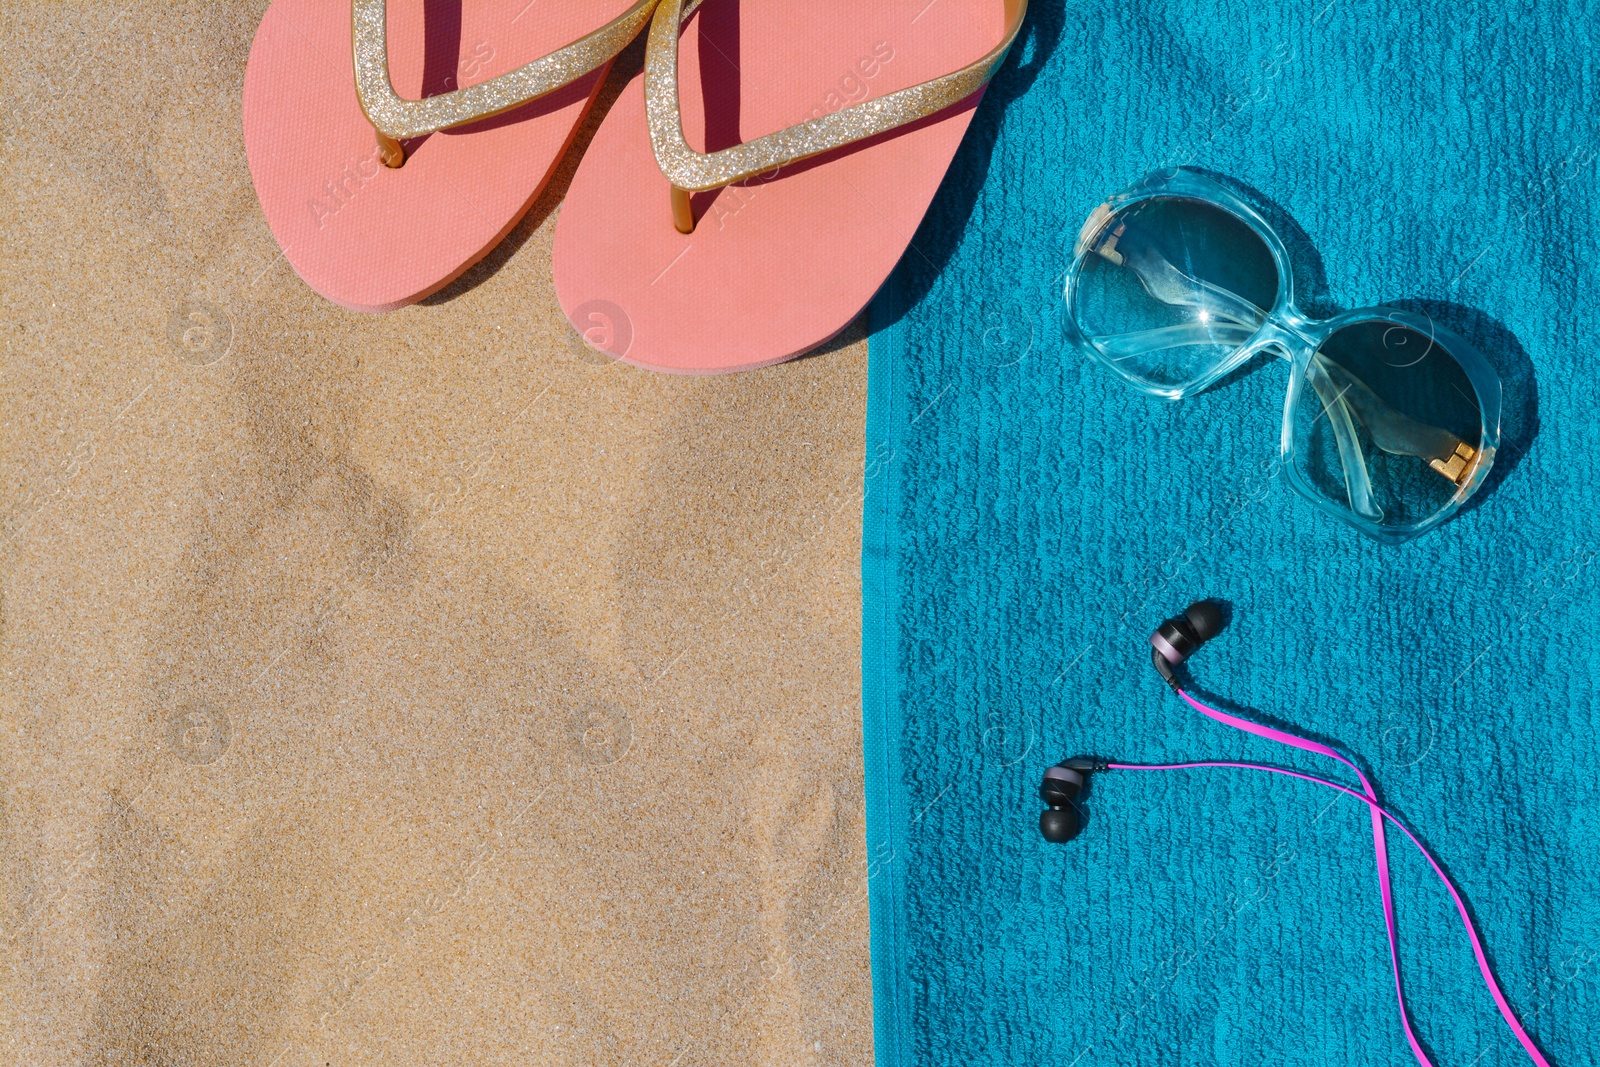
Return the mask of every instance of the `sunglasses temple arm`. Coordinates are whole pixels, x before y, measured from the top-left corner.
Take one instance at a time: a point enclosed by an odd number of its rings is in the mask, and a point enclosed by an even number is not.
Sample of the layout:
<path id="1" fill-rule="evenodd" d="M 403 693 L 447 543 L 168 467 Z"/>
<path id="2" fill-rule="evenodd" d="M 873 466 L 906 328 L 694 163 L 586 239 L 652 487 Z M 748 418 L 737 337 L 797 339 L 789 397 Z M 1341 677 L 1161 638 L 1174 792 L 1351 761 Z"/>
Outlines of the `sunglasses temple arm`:
<path id="1" fill-rule="evenodd" d="M 1249 300 L 1229 290 L 1195 278 L 1168 260 L 1152 247 L 1140 247 L 1121 256 L 1120 262 L 1136 274 L 1150 295 L 1164 303 L 1174 306 L 1195 307 L 1208 316 L 1225 322 L 1257 328 L 1267 319 L 1267 312 Z"/>
<path id="2" fill-rule="evenodd" d="M 1339 452 L 1351 509 L 1359 515 L 1373 521 L 1381 521 L 1384 514 L 1373 499 L 1371 482 L 1346 396 L 1329 377 L 1320 358 L 1315 358 L 1307 365 L 1306 378 L 1318 394 L 1322 410 L 1318 417 L 1326 416 L 1334 433 Z"/>
<path id="3" fill-rule="evenodd" d="M 1256 331 L 1256 327 L 1229 322 L 1189 323 L 1114 334 L 1097 335 L 1089 339 L 1099 350 L 1109 357 L 1117 361 L 1151 355 L 1174 348 L 1205 345 L 1237 347 L 1246 344 Z"/>
<path id="4" fill-rule="evenodd" d="M 1321 400 L 1322 414 L 1327 416 L 1337 441 L 1351 507 L 1358 514 L 1379 522 L 1383 515 L 1373 499 L 1371 483 L 1346 397 L 1330 379 L 1319 357 L 1308 366 L 1307 377 Z M 1107 358 L 1118 362 L 1184 346 L 1219 345 L 1242 346 L 1255 334 L 1255 327 L 1231 323 L 1192 323 L 1093 337 L 1092 342 Z"/>
<path id="5" fill-rule="evenodd" d="M 1451 462 L 1462 457 L 1455 465 L 1464 469 L 1477 451 L 1450 431 L 1415 420 L 1392 407 L 1349 371 L 1319 355 L 1313 359 L 1330 378 L 1338 382 L 1345 401 L 1368 430 L 1376 447 L 1389 454 L 1412 456 L 1427 462 L 1432 469 L 1458 484 L 1466 484 L 1462 471 L 1452 472 Z"/>

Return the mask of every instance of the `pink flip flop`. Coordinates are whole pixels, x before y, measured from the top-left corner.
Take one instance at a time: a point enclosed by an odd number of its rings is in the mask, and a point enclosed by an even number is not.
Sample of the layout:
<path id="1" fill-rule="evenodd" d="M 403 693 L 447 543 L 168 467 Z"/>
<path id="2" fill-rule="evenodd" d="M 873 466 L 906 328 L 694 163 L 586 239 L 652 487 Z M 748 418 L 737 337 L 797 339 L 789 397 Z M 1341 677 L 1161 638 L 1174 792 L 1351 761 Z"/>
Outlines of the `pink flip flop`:
<path id="1" fill-rule="evenodd" d="M 984 88 L 1020 30 L 1027 0 L 810 0 L 806 3 L 661 0 L 651 26 L 644 74 L 624 89 L 585 154 L 565 199 L 555 234 L 554 271 L 558 297 L 568 318 L 592 346 L 639 366 L 680 373 L 717 373 L 758 367 L 798 356 L 835 336 L 860 313 L 905 252 L 960 143 Z"/>
<path id="2" fill-rule="evenodd" d="M 431 3 L 426 0 L 274 0 L 252 43 L 242 100 L 244 135 L 252 178 L 270 228 L 291 265 L 309 286 L 333 302 L 357 311 L 388 311 L 415 301 L 445 286 L 491 250 L 516 224 L 545 185 L 591 105 L 613 58 L 644 28 L 657 0 L 537 0 Z"/>

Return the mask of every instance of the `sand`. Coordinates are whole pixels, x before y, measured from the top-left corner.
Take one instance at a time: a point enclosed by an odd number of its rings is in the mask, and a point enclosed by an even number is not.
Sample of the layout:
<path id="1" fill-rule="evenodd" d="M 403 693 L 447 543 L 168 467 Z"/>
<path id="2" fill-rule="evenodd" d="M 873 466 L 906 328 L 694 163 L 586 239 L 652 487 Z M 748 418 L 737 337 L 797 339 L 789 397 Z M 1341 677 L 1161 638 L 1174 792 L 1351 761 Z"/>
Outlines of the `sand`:
<path id="1" fill-rule="evenodd" d="M 571 163 L 499 251 L 429 303 L 382 317 L 345 312 L 308 291 L 281 258 L 250 187 L 238 117 L 248 43 L 265 5 L 29 2 L 0 14 L 3 405 L 0 590 L 0 1063 L 273 1067 L 451 1064 L 869 1064 L 871 1028 L 860 744 L 858 552 L 866 355 L 859 327 L 816 357 L 727 379 L 668 378 L 599 359 L 577 343 L 557 309 L 548 270 L 551 235 Z"/>

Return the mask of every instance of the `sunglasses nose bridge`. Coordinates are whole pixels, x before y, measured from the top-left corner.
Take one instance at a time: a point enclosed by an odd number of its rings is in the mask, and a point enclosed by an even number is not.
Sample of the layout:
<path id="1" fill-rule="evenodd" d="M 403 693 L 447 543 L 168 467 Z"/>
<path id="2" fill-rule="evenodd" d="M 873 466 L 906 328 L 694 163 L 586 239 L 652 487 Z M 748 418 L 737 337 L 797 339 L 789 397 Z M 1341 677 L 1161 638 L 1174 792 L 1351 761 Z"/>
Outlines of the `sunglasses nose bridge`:
<path id="1" fill-rule="evenodd" d="M 1317 346 L 1322 335 L 1322 323 L 1307 317 L 1292 303 L 1287 307 L 1282 309 L 1277 315 L 1273 316 L 1273 322 L 1299 343 L 1313 348 Z"/>
<path id="2" fill-rule="evenodd" d="M 1267 321 L 1257 333 L 1250 346 L 1252 354 L 1270 349 L 1280 358 L 1292 361 L 1296 351 L 1314 349 L 1316 342 L 1306 328 L 1311 324 L 1286 317 L 1275 316 Z"/>

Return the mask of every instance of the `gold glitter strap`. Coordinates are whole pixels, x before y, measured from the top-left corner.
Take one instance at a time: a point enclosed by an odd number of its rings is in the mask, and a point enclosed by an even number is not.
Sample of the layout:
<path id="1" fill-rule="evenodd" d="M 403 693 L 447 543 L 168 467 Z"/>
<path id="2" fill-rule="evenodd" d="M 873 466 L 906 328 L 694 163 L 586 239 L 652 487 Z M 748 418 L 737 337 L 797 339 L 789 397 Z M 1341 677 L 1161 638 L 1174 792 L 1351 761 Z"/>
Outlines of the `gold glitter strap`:
<path id="1" fill-rule="evenodd" d="M 386 0 L 352 0 L 352 33 L 356 87 L 360 105 L 374 127 L 387 165 L 399 166 L 405 158 L 398 141 L 477 121 L 506 111 L 572 83 L 610 61 L 639 34 L 659 0 L 640 0 L 616 19 L 559 50 L 485 82 L 473 86 L 419 100 L 403 100 L 392 87 L 387 56 Z"/>
<path id="2" fill-rule="evenodd" d="M 661 0 L 650 28 L 645 69 L 645 93 L 652 144 L 658 164 L 672 184 L 674 222 L 682 233 L 693 232 L 694 222 L 689 193 L 720 188 L 771 171 L 776 168 L 881 134 L 938 112 L 971 96 L 988 82 L 1003 61 L 1022 26 L 1028 0 L 1005 0 L 1006 29 L 999 44 L 973 63 L 950 74 L 877 98 L 868 100 L 748 142 L 710 153 L 695 152 L 688 144 L 682 128 L 678 80 L 679 39 L 683 22 L 702 0 Z"/>

